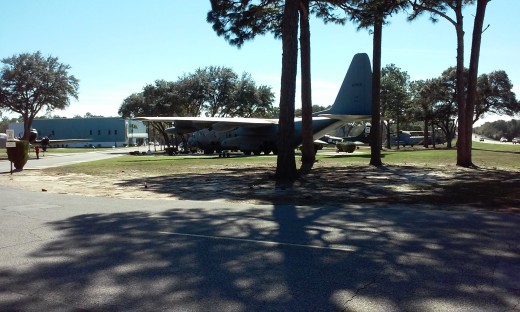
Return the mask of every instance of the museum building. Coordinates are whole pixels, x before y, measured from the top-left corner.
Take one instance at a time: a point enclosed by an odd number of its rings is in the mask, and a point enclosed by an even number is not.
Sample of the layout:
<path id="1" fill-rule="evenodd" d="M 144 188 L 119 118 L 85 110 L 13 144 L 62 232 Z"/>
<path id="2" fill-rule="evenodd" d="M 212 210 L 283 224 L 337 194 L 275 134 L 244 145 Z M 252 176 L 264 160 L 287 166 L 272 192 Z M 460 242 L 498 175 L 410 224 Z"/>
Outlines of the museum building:
<path id="1" fill-rule="evenodd" d="M 140 121 L 118 117 L 95 117 L 91 118 L 65 118 L 43 119 L 33 119 L 32 128 L 37 130 L 39 139 L 45 136 L 55 140 L 70 139 L 87 139 L 90 141 L 84 142 L 79 142 L 64 144 L 55 147 L 118 147 L 139 145 L 146 144 L 148 140 L 148 136 L 147 125 Z M 24 129 L 23 123 L 10 123 L 8 129 L 14 129 L 15 136 L 22 137 Z"/>

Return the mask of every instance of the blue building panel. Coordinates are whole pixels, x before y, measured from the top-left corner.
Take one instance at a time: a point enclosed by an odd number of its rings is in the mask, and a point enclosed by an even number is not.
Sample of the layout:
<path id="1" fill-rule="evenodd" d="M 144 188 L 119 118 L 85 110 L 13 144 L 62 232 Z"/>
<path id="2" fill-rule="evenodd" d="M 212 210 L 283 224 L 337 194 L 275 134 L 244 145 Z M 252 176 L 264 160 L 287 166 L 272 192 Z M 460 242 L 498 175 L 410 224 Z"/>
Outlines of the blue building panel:
<path id="1" fill-rule="evenodd" d="M 118 117 L 97 117 L 93 118 L 67 118 L 45 119 L 35 119 L 32 124 L 32 128 L 38 131 L 39 138 L 47 136 L 51 139 L 59 140 L 62 139 L 88 139 L 88 142 L 72 143 L 66 145 L 70 147 L 77 147 L 90 146 L 101 147 L 122 146 L 136 144 L 143 144 L 148 138 L 146 125 L 140 121 L 126 119 Z M 23 124 L 9 126 L 13 129 L 23 129 Z"/>

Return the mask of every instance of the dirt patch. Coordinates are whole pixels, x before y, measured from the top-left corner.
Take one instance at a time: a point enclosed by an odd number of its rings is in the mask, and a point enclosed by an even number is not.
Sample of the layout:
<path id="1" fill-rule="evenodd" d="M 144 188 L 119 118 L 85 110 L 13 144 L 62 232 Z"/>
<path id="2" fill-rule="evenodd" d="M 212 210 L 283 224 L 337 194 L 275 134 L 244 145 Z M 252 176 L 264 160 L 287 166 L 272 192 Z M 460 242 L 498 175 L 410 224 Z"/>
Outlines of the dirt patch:
<path id="1" fill-rule="evenodd" d="M 32 170 L 0 175 L 0 183 L 6 186 L 42 192 L 91 196 L 100 196 L 126 198 L 146 198 L 180 200 L 215 200 L 254 203 L 287 203 L 299 205 L 320 205 L 337 203 L 408 204 L 420 204 L 451 209 L 457 209 L 468 206 L 479 209 L 501 211 L 520 212 L 520 172 L 515 172 L 490 169 L 465 169 L 456 167 L 440 168 L 423 168 L 415 166 L 389 166 L 377 168 L 367 166 L 321 167 L 318 162 L 310 174 L 289 185 L 276 183 L 271 175 L 276 171 L 272 166 L 215 166 L 210 169 L 191 168 L 188 172 L 156 175 L 141 171 L 123 172 L 116 174 L 63 174 L 55 173 L 51 175 L 39 170 Z"/>

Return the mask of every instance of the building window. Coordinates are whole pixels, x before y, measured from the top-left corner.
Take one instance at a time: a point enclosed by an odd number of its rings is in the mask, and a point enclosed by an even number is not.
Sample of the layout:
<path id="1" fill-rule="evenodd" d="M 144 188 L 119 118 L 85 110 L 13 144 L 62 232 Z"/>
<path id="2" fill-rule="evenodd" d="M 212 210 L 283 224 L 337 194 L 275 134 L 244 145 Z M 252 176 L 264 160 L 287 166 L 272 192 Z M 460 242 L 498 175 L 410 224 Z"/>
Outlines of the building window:
<path id="1" fill-rule="evenodd" d="M 111 130 L 108 130 L 108 135 L 111 135 Z"/>
<path id="2" fill-rule="evenodd" d="M 93 133 L 92 129 L 91 131 L 90 129 L 90 135 L 94 134 Z"/>
<path id="3" fill-rule="evenodd" d="M 98 130 L 98 135 L 101 135 L 101 130 Z"/>
<path id="4" fill-rule="evenodd" d="M 114 135 L 117 135 L 117 130 L 114 130 Z"/>

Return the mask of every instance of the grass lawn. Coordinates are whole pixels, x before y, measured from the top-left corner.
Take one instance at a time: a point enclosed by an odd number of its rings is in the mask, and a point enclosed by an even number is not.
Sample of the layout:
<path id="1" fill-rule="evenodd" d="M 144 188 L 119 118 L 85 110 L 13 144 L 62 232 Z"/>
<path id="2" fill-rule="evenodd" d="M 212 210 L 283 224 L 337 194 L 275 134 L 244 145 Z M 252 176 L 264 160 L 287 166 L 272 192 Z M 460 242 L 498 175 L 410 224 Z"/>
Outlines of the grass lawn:
<path id="1" fill-rule="evenodd" d="M 61 167 L 60 171 L 67 170 L 76 173 L 86 170 L 90 172 L 101 172 L 127 170 L 147 170 L 159 172 L 166 170 L 170 172 L 181 172 L 188 168 L 198 167 L 207 168 L 216 165 L 226 165 L 231 163 L 235 166 L 254 166 L 259 165 L 276 167 L 276 156 L 272 155 L 266 156 L 242 156 L 238 153 L 230 158 L 220 158 L 215 155 L 187 155 L 167 156 L 158 151 L 153 157 L 147 156 L 126 156 L 100 161 Z M 433 150 L 420 147 L 395 149 L 383 150 L 381 154 L 383 163 L 389 165 L 409 165 L 429 168 L 447 166 L 456 166 L 456 148 L 448 149 L 442 148 Z M 474 164 L 479 167 L 494 169 L 513 170 L 520 170 L 520 144 L 494 144 L 473 142 L 473 151 L 472 155 Z M 342 166 L 352 164 L 361 165 L 368 164 L 370 159 L 370 147 L 361 147 L 354 153 L 350 154 L 342 152 L 335 154 L 335 148 L 326 148 L 318 152 L 317 159 L 321 166 Z M 59 153 L 76 153 L 105 150 L 110 150 L 110 148 L 102 149 L 78 148 L 52 148 L 47 151 L 48 155 Z M 0 149 L 0 160 L 7 160 L 6 149 Z"/>
<path id="2" fill-rule="evenodd" d="M 60 172 L 82 173 L 83 172 L 104 174 L 114 172 L 143 170 L 153 173 L 169 172 L 169 173 L 193 171 L 193 170 L 204 171 L 214 166 L 236 166 L 252 167 L 259 166 L 276 167 L 276 156 L 272 155 L 266 156 L 242 156 L 238 153 L 230 158 L 220 158 L 216 155 L 184 155 L 168 156 L 158 153 L 153 156 L 124 156 L 95 162 L 81 163 L 59 168 Z M 387 165 L 399 165 L 431 168 L 451 166 L 455 168 L 456 160 L 456 149 L 425 149 L 421 147 L 382 150 L 382 162 Z M 514 170 L 520 170 L 520 145 L 506 144 L 490 144 L 474 142 L 473 153 L 473 162 L 479 167 L 491 169 Z M 341 152 L 336 153 L 334 148 L 326 148 L 318 152 L 317 159 L 320 167 L 328 166 L 367 165 L 370 159 L 370 151 L 368 147 L 362 147 L 354 153 L 350 154 Z M 59 169 L 46 169 L 51 172 Z"/>

